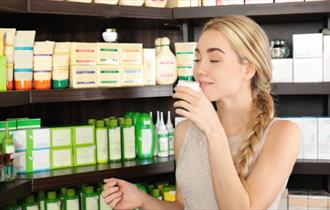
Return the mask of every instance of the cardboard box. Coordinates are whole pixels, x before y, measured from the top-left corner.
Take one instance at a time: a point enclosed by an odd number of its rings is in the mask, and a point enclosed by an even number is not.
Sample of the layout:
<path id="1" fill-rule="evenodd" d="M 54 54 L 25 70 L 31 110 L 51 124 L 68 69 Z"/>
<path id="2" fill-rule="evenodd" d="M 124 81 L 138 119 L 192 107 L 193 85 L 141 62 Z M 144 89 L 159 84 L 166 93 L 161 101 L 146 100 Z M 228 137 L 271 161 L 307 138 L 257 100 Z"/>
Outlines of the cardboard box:
<path id="1" fill-rule="evenodd" d="M 71 127 L 60 127 L 56 128 L 52 128 L 50 129 L 51 135 L 51 148 L 60 147 L 71 147 L 72 143 L 72 131 Z"/>
<path id="2" fill-rule="evenodd" d="M 293 58 L 322 58 L 323 54 L 323 37 L 322 33 L 312 33 L 310 34 L 293 34 Z"/>
<path id="3" fill-rule="evenodd" d="M 330 160 L 330 118 L 318 118 L 318 157 L 316 158 L 321 159 Z"/>
<path id="4" fill-rule="evenodd" d="M 93 126 L 87 125 L 85 126 L 76 126 L 72 127 L 73 137 L 73 143 L 75 146 L 80 145 L 92 144 L 95 145 L 95 127 Z"/>
<path id="5" fill-rule="evenodd" d="M 330 35 L 326 36 L 323 36 L 323 45 L 324 43 L 323 50 L 323 74 L 324 76 L 323 81 L 326 82 L 330 82 Z"/>
<path id="6" fill-rule="evenodd" d="M 53 169 L 61 168 L 72 167 L 73 165 L 73 159 L 72 148 L 70 147 L 61 147 L 59 148 L 52 148 L 50 152 L 50 168 Z"/>
<path id="7" fill-rule="evenodd" d="M 293 82 L 293 60 L 291 59 L 272 59 L 272 82 L 276 83 L 287 82 Z"/>
<path id="8" fill-rule="evenodd" d="M 91 165 L 96 164 L 96 149 L 95 144 L 91 145 L 77 146 L 74 147 L 74 166 L 76 166 Z"/>
<path id="9" fill-rule="evenodd" d="M 323 59 L 321 58 L 306 58 L 302 59 L 293 59 L 293 81 L 298 83 L 301 82 L 323 82 Z"/>

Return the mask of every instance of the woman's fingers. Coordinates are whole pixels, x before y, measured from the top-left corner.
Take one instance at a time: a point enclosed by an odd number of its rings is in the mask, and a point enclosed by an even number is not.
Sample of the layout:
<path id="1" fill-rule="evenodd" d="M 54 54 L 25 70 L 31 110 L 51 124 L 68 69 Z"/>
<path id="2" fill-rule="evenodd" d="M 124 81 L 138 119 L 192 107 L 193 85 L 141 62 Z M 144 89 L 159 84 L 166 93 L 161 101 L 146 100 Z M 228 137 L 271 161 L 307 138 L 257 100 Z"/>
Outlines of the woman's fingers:
<path id="1" fill-rule="evenodd" d="M 187 110 L 188 111 L 192 111 L 194 107 L 193 105 L 186 101 L 182 100 L 178 101 L 177 101 L 173 104 L 174 108 L 183 108 Z"/>
<path id="2" fill-rule="evenodd" d="M 120 201 L 121 201 L 122 197 L 122 196 L 115 198 L 109 205 L 113 208 L 115 208 Z"/>
<path id="3" fill-rule="evenodd" d="M 106 189 L 116 186 L 118 182 L 117 180 L 111 180 L 105 183 L 107 184 L 104 185 L 104 189 Z"/>
<path id="4" fill-rule="evenodd" d="M 111 204 L 113 201 L 119 197 L 120 197 L 124 194 L 121 192 L 117 192 L 115 193 L 114 193 L 104 198 L 104 200 L 107 204 Z"/>
<path id="5" fill-rule="evenodd" d="M 110 188 L 109 188 L 103 191 L 102 194 L 103 198 L 104 198 L 112 194 L 113 193 L 117 192 L 119 189 L 119 187 L 112 187 Z"/>

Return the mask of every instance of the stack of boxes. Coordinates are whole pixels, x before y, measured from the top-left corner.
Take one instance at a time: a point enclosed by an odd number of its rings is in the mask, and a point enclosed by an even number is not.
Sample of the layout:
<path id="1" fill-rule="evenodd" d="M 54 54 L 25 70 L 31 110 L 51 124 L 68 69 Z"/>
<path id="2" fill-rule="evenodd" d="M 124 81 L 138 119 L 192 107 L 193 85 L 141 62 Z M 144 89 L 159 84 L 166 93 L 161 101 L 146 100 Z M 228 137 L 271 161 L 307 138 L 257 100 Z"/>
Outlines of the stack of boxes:
<path id="1" fill-rule="evenodd" d="M 88 125 L 86 126 L 78 126 L 72 127 L 73 141 L 73 147 L 75 156 L 74 157 L 74 166 L 90 165 L 95 164 L 96 164 L 96 154 L 95 133 L 95 127 L 93 126 Z"/>
<path id="2" fill-rule="evenodd" d="M 51 128 L 51 146 L 50 161 L 50 165 L 51 169 L 53 169 L 69 167 L 73 166 L 73 162 L 72 141 L 72 129 L 69 127 L 60 127 L 58 128 Z"/>

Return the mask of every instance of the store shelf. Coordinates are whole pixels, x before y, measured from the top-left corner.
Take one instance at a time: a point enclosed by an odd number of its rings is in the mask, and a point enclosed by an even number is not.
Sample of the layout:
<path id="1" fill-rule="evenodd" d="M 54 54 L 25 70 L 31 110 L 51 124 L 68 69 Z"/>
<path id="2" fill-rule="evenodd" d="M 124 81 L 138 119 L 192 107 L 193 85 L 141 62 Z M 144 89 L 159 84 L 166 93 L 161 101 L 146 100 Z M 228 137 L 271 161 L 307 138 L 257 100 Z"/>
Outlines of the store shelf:
<path id="1" fill-rule="evenodd" d="M 140 98 L 159 97 L 167 97 L 172 95 L 173 91 L 172 85 L 164 85 L 160 86 L 151 86 L 131 87 L 109 88 L 100 88 L 78 89 L 73 89 L 51 90 L 35 90 L 31 91 L 31 95 L 30 102 L 33 103 L 63 102 L 74 101 L 88 101 L 97 100 L 120 99 Z"/>
<path id="2" fill-rule="evenodd" d="M 0 183 L 0 209 L 5 206 L 11 203 L 11 202 L 15 202 L 19 199 L 23 198 L 27 196 L 31 193 L 31 181 L 29 180 L 15 180 L 14 182 L 4 183 Z"/>
<path id="3" fill-rule="evenodd" d="M 297 160 L 292 173 L 295 174 L 306 174 L 313 175 L 311 174 L 318 175 L 325 175 L 330 176 L 330 160 Z"/>
<path id="4" fill-rule="evenodd" d="M 326 82 L 322 83 L 273 83 L 272 86 L 272 93 L 276 95 L 330 95 L 330 84 L 329 82 Z"/>
<path id="5" fill-rule="evenodd" d="M 7 107 L 11 106 L 24 105 L 29 104 L 29 91 L 9 91 L 5 92 L 0 92 L 0 107 Z"/>
<path id="6" fill-rule="evenodd" d="M 144 7 L 122 6 L 103 4 L 89 3 L 67 2 L 54 1 L 38 0 L 27 0 L 28 3 L 27 8 L 27 13 L 44 14 L 50 14 L 69 15 L 92 16 L 110 18 L 132 18 L 155 19 L 163 19 L 168 20 L 172 19 L 172 9 L 168 8 L 156 8 Z"/>
<path id="7" fill-rule="evenodd" d="M 26 0 L 0 0 L 0 12 L 11 13 L 22 13 L 26 12 Z"/>
<path id="8" fill-rule="evenodd" d="M 153 160 L 139 160 L 127 161 L 120 163 L 101 164 L 89 166 L 76 167 L 64 169 L 53 170 L 46 172 L 37 173 L 24 175 L 20 175 L 19 178 L 28 179 L 32 179 L 32 191 L 35 192 L 41 190 L 55 189 L 63 187 L 74 186 L 79 186 L 85 184 L 101 183 L 105 178 L 113 177 L 126 179 L 144 177 L 154 175 L 174 172 L 175 168 L 174 157 L 170 157 L 168 158 L 156 158 Z"/>
<path id="9" fill-rule="evenodd" d="M 262 4 L 240 5 L 227 5 L 223 6 L 203 7 L 179 8 L 173 8 L 173 18 L 177 20 L 184 19 L 203 19 L 210 18 L 227 15 L 244 15 L 254 17 L 262 17 L 263 19 L 267 19 L 267 17 L 272 17 L 267 20 L 276 21 L 292 21 L 294 20 L 301 21 L 302 19 L 309 18 L 313 19 L 321 17 L 326 17 L 330 11 L 330 6 L 329 2 L 325 1 L 321 2 L 302 2 L 284 3 Z"/>

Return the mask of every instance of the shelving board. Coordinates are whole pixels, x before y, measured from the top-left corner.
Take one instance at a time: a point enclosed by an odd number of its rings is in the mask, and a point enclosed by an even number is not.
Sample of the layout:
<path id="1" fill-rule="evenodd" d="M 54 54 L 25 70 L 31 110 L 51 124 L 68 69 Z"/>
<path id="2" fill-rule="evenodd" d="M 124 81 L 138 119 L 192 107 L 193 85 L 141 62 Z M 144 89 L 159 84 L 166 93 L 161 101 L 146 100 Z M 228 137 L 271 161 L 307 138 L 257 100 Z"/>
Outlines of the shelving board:
<path id="1" fill-rule="evenodd" d="M 13 13 L 22 13 L 26 12 L 26 0 L 0 0 L 0 12 Z"/>
<path id="2" fill-rule="evenodd" d="M 91 3 L 67 2 L 56 1 L 38 0 L 27 0 L 27 13 L 44 14 L 50 14 L 69 15 L 92 16 L 108 18 L 135 18 L 168 20 L 172 20 L 172 9 L 168 8 L 156 8 L 144 7 L 124 6 L 103 4 Z"/>
<path id="3" fill-rule="evenodd" d="M 5 92 L 0 92 L 0 107 L 7 107 L 11 106 L 24 105 L 29 104 L 29 91 L 9 91 Z"/>
<path id="4" fill-rule="evenodd" d="M 173 18 L 177 20 L 184 19 L 204 19 L 227 15 L 241 15 L 261 17 L 265 18 L 268 17 L 272 17 L 273 21 L 276 21 L 280 16 L 281 22 L 285 17 L 287 21 L 294 20 L 298 20 L 303 17 L 307 17 L 314 18 L 317 16 L 327 17 L 328 13 L 330 13 L 330 5 L 328 1 L 320 1 L 318 2 L 302 2 L 280 3 L 260 4 L 230 5 L 203 7 L 177 8 L 173 8 Z M 291 17 L 289 19 L 287 17 Z"/>
<path id="5" fill-rule="evenodd" d="M 272 93 L 276 95 L 330 95 L 330 82 L 325 82 L 323 83 L 273 83 L 272 86 Z"/>
<path id="6" fill-rule="evenodd" d="M 101 183 L 105 179 L 111 177 L 121 178 L 126 179 L 143 177 L 161 174 L 174 172 L 175 168 L 174 157 L 170 157 L 168 158 L 160 158 L 141 160 L 136 160 L 114 163 L 75 167 L 63 169 L 58 169 L 45 172 L 23 175 L 19 175 L 19 178 L 28 179 L 32 180 L 32 191 L 36 192 L 41 190 L 56 189 L 63 187 L 74 186 L 79 186 L 84 184 L 88 184 Z"/>
<path id="7" fill-rule="evenodd" d="M 163 85 L 159 86 L 151 86 L 131 87 L 109 88 L 97 88 L 79 89 L 43 90 L 32 90 L 31 95 L 30 102 L 33 103 L 64 102 L 73 101 L 89 101 L 96 100 L 119 99 L 141 98 L 158 97 L 167 97 L 172 95 L 173 91 L 172 85 Z"/>
<path id="8" fill-rule="evenodd" d="M 310 160 L 307 159 L 303 160 L 297 160 L 294 166 L 292 174 L 308 174 L 321 175 L 325 175 L 330 176 L 330 160 Z"/>
<path id="9" fill-rule="evenodd" d="M 27 196 L 31 193 L 31 181 L 29 180 L 15 180 L 15 181 L 7 183 L 0 183 L 0 209 L 5 206 L 11 203 L 11 202 L 15 202 L 19 199 L 23 198 Z"/>

